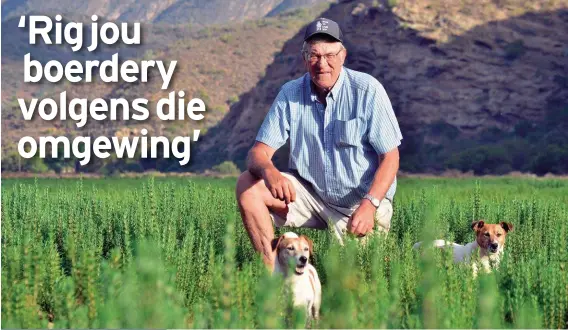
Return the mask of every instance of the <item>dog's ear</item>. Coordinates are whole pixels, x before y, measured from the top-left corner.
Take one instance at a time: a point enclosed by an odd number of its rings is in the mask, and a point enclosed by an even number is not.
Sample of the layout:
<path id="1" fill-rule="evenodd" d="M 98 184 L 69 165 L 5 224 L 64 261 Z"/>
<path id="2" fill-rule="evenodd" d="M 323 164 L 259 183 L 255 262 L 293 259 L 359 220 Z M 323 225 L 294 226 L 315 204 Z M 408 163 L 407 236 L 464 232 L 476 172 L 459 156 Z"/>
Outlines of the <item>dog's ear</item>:
<path id="1" fill-rule="evenodd" d="M 280 237 L 272 239 L 271 243 L 272 251 L 275 251 L 280 243 L 280 242 L 283 238 L 283 236 L 280 236 Z"/>
<path id="2" fill-rule="evenodd" d="M 499 223 L 499 224 L 507 233 L 513 231 L 514 226 L 513 225 L 513 224 L 509 222 L 505 222 L 503 221 Z"/>
<path id="3" fill-rule="evenodd" d="M 475 232 L 479 231 L 484 225 L 484 221 L 483 220 L 480 220 L 472 222 L 471 227 Z"/>
<path id="4" fill-rule="evenodd" d="M 312 240 L 307 237 L 308 236 L 303 235 L 299 236 L 304 239 L 308 244 L 309 248 L 310 258 L 313 254 L 313 244 Z"/>

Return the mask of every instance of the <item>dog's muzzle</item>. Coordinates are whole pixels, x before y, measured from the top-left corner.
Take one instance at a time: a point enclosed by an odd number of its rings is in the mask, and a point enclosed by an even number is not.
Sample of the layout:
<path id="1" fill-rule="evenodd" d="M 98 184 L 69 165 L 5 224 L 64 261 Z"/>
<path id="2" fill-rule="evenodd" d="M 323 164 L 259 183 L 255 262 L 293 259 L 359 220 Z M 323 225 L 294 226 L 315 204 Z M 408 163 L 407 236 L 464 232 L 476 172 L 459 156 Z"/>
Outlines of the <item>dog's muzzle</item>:
<path id="1" fill-rule="evenodd" d="M 307 264 L 307 257 L 303 256 L 300 256 L 299 261 L 299 262 L 296 266 L 295 271 L 297 275 L 302 275 Z"/>

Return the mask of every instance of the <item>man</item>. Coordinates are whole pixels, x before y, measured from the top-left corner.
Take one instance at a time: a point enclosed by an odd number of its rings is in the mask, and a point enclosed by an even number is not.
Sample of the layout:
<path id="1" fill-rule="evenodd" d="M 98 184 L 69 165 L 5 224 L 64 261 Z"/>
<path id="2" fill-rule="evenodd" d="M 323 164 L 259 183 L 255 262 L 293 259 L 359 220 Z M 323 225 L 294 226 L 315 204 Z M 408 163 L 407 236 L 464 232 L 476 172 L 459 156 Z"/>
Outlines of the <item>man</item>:
<path id="1" fill-rule="evenodd" d="M 262 253 L 265 263 L 270 266 L 274 264 L 271 242 L 274 237 L 272 222 L 277 226 L 307 227 L 321 229 L 331 227 L 339 239 L 348 232 L 361 238 L 373 231 L 376 217 L 379 231 L 388 232 L 392 215 L 392 201 L 396 188 L 396 175 L 399 165 L 399 154 L 398 149 L 402 136 L 389 99 L 382 85 L 372 76 L 343 67 L 347 52 L 343 45 L 342 33 L 337 23 L 329 19 L 321 18 L 307 25 L 302 53 L 307 72 L 303 77 L 284 84 L 263 122 L 247 160 L 248 170 L 241 174 L 237 183 L 236 192 L 243 223 L 256 250 Z M 271 159 L 276 150 L 286 143 L 290 138 L 290 173 L 281 173 L 273 164 Z"/>

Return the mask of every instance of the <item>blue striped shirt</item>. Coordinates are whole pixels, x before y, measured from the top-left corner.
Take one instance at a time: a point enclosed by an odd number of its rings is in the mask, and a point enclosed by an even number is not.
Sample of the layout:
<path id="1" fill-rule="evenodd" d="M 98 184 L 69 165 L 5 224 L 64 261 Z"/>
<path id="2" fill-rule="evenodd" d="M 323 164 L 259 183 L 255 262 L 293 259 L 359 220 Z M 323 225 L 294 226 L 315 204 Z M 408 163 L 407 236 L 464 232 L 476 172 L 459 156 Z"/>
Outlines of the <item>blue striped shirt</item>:
<path id="1" fill-rule="evenodd" d="M 342 67 L 338 80 L 326 98 L 327 107 L 320 103 L 312 89 L 309 73 L 295 80 L 290 81 L 283 85 L 263 122 L 255 139 L 277 150 L 290 138 L 290 149 L 289 166 L 292 171 L 311 184 L 323 201 L 332 205 L 350 208 L 355 207 L 369 190 L 380 162 L 379 155 L 387 152 L 400 145 L 402 135 L 389 99 L 382 85 L 371 75 Z M 385 196 L 392 200 L 396 189 L 396 178 Z"/>

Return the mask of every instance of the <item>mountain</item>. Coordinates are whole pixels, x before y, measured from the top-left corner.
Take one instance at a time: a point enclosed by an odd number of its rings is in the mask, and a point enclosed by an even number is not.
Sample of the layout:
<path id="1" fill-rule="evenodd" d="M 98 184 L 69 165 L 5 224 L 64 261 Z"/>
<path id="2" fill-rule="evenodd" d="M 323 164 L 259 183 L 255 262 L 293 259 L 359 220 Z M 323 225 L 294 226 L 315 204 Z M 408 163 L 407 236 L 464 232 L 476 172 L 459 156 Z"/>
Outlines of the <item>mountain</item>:
<path id="1" fill-rule="evenodd" d="M 168 93 L 159 89 L 159 79 L 150 80 L 147 84 L 22 84 L 23 56 L 28 51 L 25 33 L 17 27 L 17 12 L 29 12 L 43 2 L 46 8 L 69 8 L 77 17 L 96 9 L 116 20 L 141 11 L 132 8 L 157 8 L 165 2 L 123 1 L 106 1 L 44 2 L 4 0 L 2 4 L 3 14 L 2 29 L 2 170 L 20 168 L 15 147 L 21 136 L 66 135 L 136 135 L 143 126 L 151 133 L 169 136 L 183 135 L 195 128 L 203 129 L 199 142 L 193 145 L 191 168 L 178 168 L 173 161 L 165 160 L 149 164 L 139 161 L 143 169 L 200 171 L 230 159 L 243 170 L 246 154 L 252 144 L 258 128 L 281 86 L 305 73 L 299 53 L 302 44 L 303 26 L 317 17 L 328 17 L 337 21 L 344 31 L 348 53 L 346 66 L 373 75 L 383 84 L 392 102 L 403 132 L 401 170 L 418 172 L 438 172 L 451 168 L 479 173 L 505 173 L 516 170 L 544 173 L 568 173 L 568 7 L 566 1 L 486 0 L 437 1 L 433 0 L 378 0 L 340 1 L 330 6 L 326 1 L 318 1 L 315 7 L 280 11 L 313 1 L 303 0 L 222 2 L 227 9 L 219 14 L 221 24 L 202 26 L 165 23 L 160 16 L 173 6 L 180 6 L 172 15 L 189 9 L 182 5 L 199 2 L 175 1 L 149 15 L 144 28 L 144 46 L 123 49 L 103 48 L 96 54 L 73 54 L 67 48 L 36 47 L 33 51 L 37 56 L 65 61 L 78 56 L 83 60 L 93 57 L 105 58 L 117 51 L 136 60 L 147 58 L 179 61 L 171 90 L 184 90 L 189 98 L 200 97 L 206 102 L 208 111 L 201 122 L 165 122 L 152 119 L 147 122 L 92 122 L 79 131 L 72 122 L 23 121 L 15 97 L 57 97 L 62 90 L 67 90 L 70 97 L 102 98 L 124 97 L 128 99 L 144 97 L 154 102 Z M 80 170 L 100 171 L 115 167 L 110 159 Z M 286 169 L 286 147 L 275 156 L 278 167 Z M 264 15 L 259 20 L 231 21 L 255 11 Z M 201 10 L 209 11 L 218 1 L 204 2 Z M 24 170 L 35 171 L 34 167 L 23 166 Z"/>
<path id="2" fill-rule="evenodd" d="M 321 15 L 336 20 L 344 30 L 347 52 L 346 67 L 372 74 L 383 84 L 392 102 L 404 136 L 402 148 L 405 170 L 443 170 L 454 156 L 470 147 L 476 148 L 519 137 L 519 127 L 529 127 L 522 137 L 533 131 L 547 131 L 546 117 L 568 118 L 568 60 L 568 4 L 554 1 L 457 1 L 449 2 L 409 0 L 390 7 L 396 0 L 382 4 L 377 1 L 342 1 Z M 301 76 L 305 72 L 299 54 L 303 34 L 300 30 L 283 48 L 266 71 L 266 75 L 253 89 L 246 93 L 217 127 L 212 129 L 201 143 L 200 155 L 206 155 L 196 167 L 208 167 L 225 159 L 232 160 L 244 168 L 244 160 L 264 117 L 283 83 Z M 485 158 L 480 162 L 496 162 L 489 170 L 506 171 L 530 165 L 524 158 L 499 169 L 500 153 L 509 152 L 507 145 L 496 151 L 475 149 L 461 159 L 453 160 L 457 168 L 473 156 Z M 529 147 L 513 141 L 522 157 L 533 152 Z M 568 139 L 564 130 L 557 128 L 563 148 L 568 150 Z M 286 148 L 276 156 L 281 168 L 286 168 Z M 539 140 L 543 134 L 532 137 Z"/>
<path id="3" fill-rule="evenodd" d="M 191 24 L 201 26 L 213 24 L 221 24 L 261 18 L 268 15 L 274 16 L 287 10 L 314 5 L 318 3 L 329 2 L 329 0 L 192 0 L 46 0 L 4 0 L 2 4 L 2 20 L 32 12 L 51 14 L 74 15 L 82 13 L 96 14 L 110 20 L 149 22 L 173 24 Z"/>

